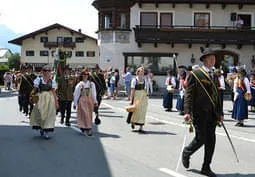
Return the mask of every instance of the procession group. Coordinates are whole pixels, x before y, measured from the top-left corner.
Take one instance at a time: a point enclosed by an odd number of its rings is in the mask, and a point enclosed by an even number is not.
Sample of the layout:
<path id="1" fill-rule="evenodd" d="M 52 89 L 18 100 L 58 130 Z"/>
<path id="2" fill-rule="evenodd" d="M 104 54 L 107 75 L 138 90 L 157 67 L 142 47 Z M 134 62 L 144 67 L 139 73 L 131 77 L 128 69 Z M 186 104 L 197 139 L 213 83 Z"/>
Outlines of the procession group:
<path id="1" fill-rule="evenodd" d="M 51 70 L 51 66 L 45 65 L 40 73 L 34 75 L 32 66 L 22 66 L 16 79 L 18 84 L 19 96 L 19 110 L 29 117 L 32 128 L 39 131 L 42 137 L 49 139 L 49 132 L 54 131 L 57 112 L 61 112 L 61 118 L 60 123 L 70 127 L 71 108 L 77 109 L 77 125 L 82 134 L 92 136 L 93 111 L 95 115 L 94 123 L 98 125 L 102 122 L 99 118 L 98 110 L 103 97 L 111 99 L 115 99 L 118 91 L 118 82 L 121 76 L 124 82 L 127 97 L 129 101 L 127 121 L 133 130 L 137 125 L 139 133 L 146 133 L 143 129 L 145 122 L 149 96 L 153 92 L 152 82 L 154 78 L 150 70 L 147 71 L 142 67 L 137 68 L 133 78 L 129 66 L 120 75 L 118 70 L 102 70 L 98 65 L 90 71 L 86 68 L 79 72 L 75 73 L 67 66 L 63 69 L 63 74 L 57 77 Z M 216 142 L 215 129 L 224 119 L 223 106 L 223 95 L 226 88 L 225 82 L 232 89 L 233 107 L 232 114 L 232 118 L 237 120 L 236 126 L 244 126 L 244 119 L 248 119 L 248 105 L 254 106 L 255 101 L 255 92 L 253 88 L 255 84 L 255 72 L 250 72 L 250 80 L 246 77 L 246 72 L 244 68 L 233 68 L 230 74 L 229 73 L 225 79 L 221 70 L 214 68 L 216 57 L 214 51 L 210 49 L 206 49 L 203 53 L 200 59 L 203 65 L 195 67 L 190 66 L 186 67 L 179 67 L 177 79 L 172 71 L 168 71 L 165 83 L 163 99 L 162 105 L 166 111 L 172 111 L 173 105 L 173 95 L 178 89 L 178 95 L 176 108 L 184 117 L 185 121 L 192 122 L 195 129 L 195 136 L 191 143 L 183 150 L 182 157 L 182 161 L 185 168 L 189 168 L 189 160 L 192 154 L 198 150 L 203 144 L 205 149 L 204 159 L 201 174 L 208 176 L 214 177 L 217 175 L 211 170 L 210 166 Z"/>

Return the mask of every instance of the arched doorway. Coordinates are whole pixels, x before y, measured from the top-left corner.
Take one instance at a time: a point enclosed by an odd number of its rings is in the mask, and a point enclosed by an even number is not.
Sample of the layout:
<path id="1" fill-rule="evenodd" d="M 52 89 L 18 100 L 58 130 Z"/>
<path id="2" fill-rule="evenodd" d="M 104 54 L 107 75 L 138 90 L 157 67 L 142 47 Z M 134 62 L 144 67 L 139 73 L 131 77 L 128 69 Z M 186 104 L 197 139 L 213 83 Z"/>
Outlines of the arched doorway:
<path id="1" fill-rule="evenodd" d="M 229 72 L 232 67 L 237 66 L 239 62 L 239 58 L 238 54 L 235 53 L 231 51 L 223 50 L 216 50 L 217 56 L 217 58 L 215 66 L 217 68 L 221 68 L 224 72 L 225 74 Z"/>

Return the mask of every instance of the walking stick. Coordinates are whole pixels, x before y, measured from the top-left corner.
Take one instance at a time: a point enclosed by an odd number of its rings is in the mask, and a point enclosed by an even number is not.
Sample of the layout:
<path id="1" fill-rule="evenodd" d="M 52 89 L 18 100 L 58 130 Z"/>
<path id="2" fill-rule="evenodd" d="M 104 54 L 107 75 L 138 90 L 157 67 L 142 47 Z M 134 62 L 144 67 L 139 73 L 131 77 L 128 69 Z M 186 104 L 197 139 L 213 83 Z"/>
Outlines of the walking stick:
<path id="1" fill-rule="evenodd" d="M 231 145 L 233 151 L 235 155 L 237 162 L 239 162 L 239 160 L 235 149 L 231 139 L 227 130 L 222 120 L 221 124 L 223 127 L 229 141 Z"/>
<path id="2" fill-rule="evenodd" d="M 184 136 L 183 142 L 181 150 L 177 164 L 176 169 L 175 171 L 178 172 L 178 171 L 182 157 L 182 152 L 184 148 L 186 142 L 188 131 L 188 127 L 186 123 L 187 122 L 183 122 L 185 123 Z"/>

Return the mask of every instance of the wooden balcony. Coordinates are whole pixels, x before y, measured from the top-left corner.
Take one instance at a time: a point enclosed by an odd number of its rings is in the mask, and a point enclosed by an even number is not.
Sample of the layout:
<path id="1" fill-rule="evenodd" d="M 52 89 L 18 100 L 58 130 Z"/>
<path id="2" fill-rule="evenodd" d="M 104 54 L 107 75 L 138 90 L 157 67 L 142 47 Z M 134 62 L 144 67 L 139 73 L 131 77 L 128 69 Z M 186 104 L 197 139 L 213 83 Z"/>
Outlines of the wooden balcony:
<path id="1" fill-rule="evenodd" d="M 76 46 L 75 42 L 45 42 L 44 45 L 44 47 L 49 48 L 55 48 L 59 47 L 70 48 L 75 48 Z"/>
<path id="2" fill-rule="evenodd" d="M 211 4 L 220 4 L 222 5 L 222 9 L 225 9 L 226 5 L 238 5 L 239 9 L 242 9 L 244 5 L 248 6 L 251 5 L 255 5 L 255 1 L 253 0 L 132 0 L 136 3 L 138 3 L 140 8 L 141 8 L 143 3 L 144 4 L 150 3 L 155 4 L 155 7 L 158 8 L 159 4 L 164 4 L 162 3 L 168 4 L 172 4 L 174 9 L 176 4 L 189 4 L 190 8 L 192 8 L 193 4 L 205 4 L 207 8 L 209 8 Z"/>
<path id="3" fill-rule="evenodd" d="M 205 28 L 190 26 L 183 26 L 161 27 L 161 28 L 153 26 L 137 26 L 134 28 L 135 34 L 135 40 L 140 47 L 144 43 L 150 43 L 157 44 L 161 43 L 172 44 L 172 45 L 177 43 L 182 44 L 190 44 L 188 45 L 197 44 L 220 44 L 224 46 L 228 44 L 236 45 L 240 48 L 243 45 L 255 45 L 255 28 L 247 28 L 239 29 L 232 27 L 212 26 Z"/>

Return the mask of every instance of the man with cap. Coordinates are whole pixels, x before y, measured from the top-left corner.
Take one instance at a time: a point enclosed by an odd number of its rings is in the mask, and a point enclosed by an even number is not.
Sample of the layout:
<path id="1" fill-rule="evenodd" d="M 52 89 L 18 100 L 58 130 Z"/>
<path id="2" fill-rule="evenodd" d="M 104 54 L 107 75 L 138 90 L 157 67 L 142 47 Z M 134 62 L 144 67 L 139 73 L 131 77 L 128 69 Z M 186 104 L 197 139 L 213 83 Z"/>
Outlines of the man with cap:
<path id="1" fill-rule="evenodd" d="M 20 94 L 22 99 L 22 104 L 24 111 L 25 116 L 29 116 L 27 115 L 30 114 L 33 108 L 33 104 L 30 108 L 30 112 L 29 113 L 28 105 L 30 105 L 29 101 L 29 97 L 31 92 L 33 89 L 33 82 L 36 77 L 33 73 L 32 75 L 32 66 L 30 65 L 26 66 L 23 66 L 22 70 L 25 69 L 25 72 L 22 74 L 21 79 L 19 91 Z"/>
<path id="2" fill-rule="evenodd" d="M 219 122 L 223 120 L 223 112 L 217 87 L 217 78 L 213 74 L 212 69 L 215 64 L 216 58 L 216 53 L 210 49 L 206 49 L 200 59 L 203 63 L 203 66 L 193 70 L 188 78 L 188 82 L 187 87 L 185 91 L 184 102 L 184 117 L 185 121 L 192 121 L 195 129 L 195 137 L 189 145 L 185 147 L 182 153 L 182 161 L 185 168 L 189 168 L 189 162 L 190 156 L 194 153 L 204 144 L 204 158 L 203 165 L 201 170 L 201 174 L 211 177 L 216 177 L 216 174 L 211 170 L 210 166 L 214 151 L 215 147 L 216 137 L 215 132 L 216 126 Z"/>
<path id="3" fill-rule="evenodd" d="M 104 95 L 107 89 L 104 77 L 104 75 L 98 64 L 97 64 L 95 68 L 95 71 L 94 71 L 90 73 L 91 81 L 93 81 L 95 84 L 97 95 L 97 100 L 98 106 L 94 107 L 94 111 L 96 115 L 95 122 L 96 126 L 97 125 L 101 123 L 101 120 L 99 118 L 99 112 L 98 112 L 100 104 L 101 104 L 102 98 Z"/>
<path id="4" fill-rule="evenodd" d="M 26 102 L 25 100 L 26 104 L 27 104 L 24 109 L 28 109 L 27 106 L 28 104 L 29 105 L 29 114 L 30 115 L 32 111 L 33 107 L 33 102 L 32 104 L 29 100 L 30 94 L 32 92 L 33 88 L 33 82 L 36 78 L 37 76 L 33 73 L 33 69 L 32 65 L 28 64 L 30 65 L 27 65 L 27 72 L 25 76 L 25 77 L 29 85 L 27 92 L 26 98 Z"/>
<path id="5" fill-rule="evenodd" d="M 70 69 L 68 65 L 64 67 L 64 74 L 60 77 L 59 78 L 58 83 L 57 94 L 59 105 L 60 105 L 61 119 L 60 123 L 63 124 L 65 118 L 65 124 L 66 126 L 70 126 L 71 107 L 72 105 L 74 88 L 75 88 L 76 79 L 70 75 L 70 73 L 71 67 Z"/>
<path id="6" fill-rule="evenodd" d="M 20 68 L 20 72 L 17 76 L 17 81 L 18 85 L 17 90 L 18 88 L 18 97 L 19 111 L 25 113 L 23 105 L 23 101 L 24 93 L 25 92 L 23 87 L 22 80 L 24 79 L 22 79 L 24 76 L 26 72 L 26 67 L 23 65 L 21 65 Z M 21 86 L 22 83 L 22 88 Z"/>

